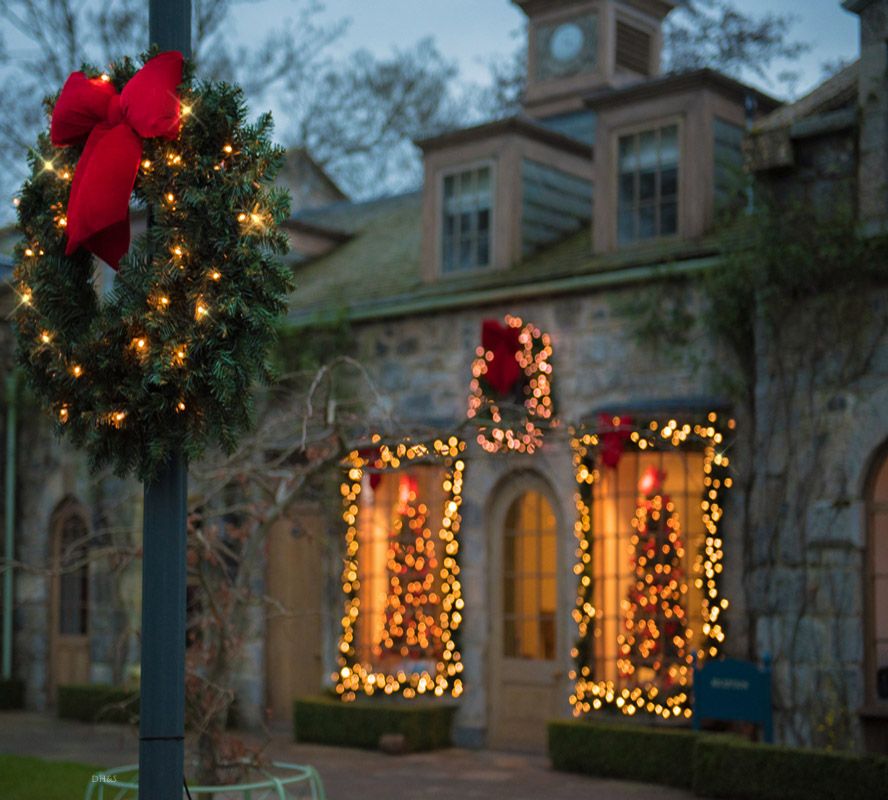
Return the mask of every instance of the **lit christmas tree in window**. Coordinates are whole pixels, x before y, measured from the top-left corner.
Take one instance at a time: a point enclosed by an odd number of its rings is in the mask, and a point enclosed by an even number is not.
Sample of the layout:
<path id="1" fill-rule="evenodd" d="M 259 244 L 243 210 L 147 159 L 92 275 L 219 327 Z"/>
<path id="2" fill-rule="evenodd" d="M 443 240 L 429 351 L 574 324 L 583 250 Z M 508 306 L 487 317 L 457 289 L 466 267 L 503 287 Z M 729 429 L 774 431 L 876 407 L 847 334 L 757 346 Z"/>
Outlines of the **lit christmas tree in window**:
<path id="1" fill-rule="evenodd" d="M 679 516 L 671 499 L 662 489 L 666 474 L 652 465 L 644 472 L 638 485 L 639 492 L 631 537 L 633 581 L 623 602 L 623 632 L 618 636 L 619 654 L 618 667 L 621 675 L 636 686 L 656 686 L 666 697 L 687 684 L 692 656 L 690 642 L 692 631 L 687 628 L 686 597 L 688 589 L 683 568 L 685 552 Z"/>
<path id="2" fill-rule="evenodd" d="M 438 560 L 435 541 L 427 523 L 428 509 L 424 503 L 418 502 L 418 484 L 415 478 L 401 474 L 397 502 L 392 523 L 387 560 L 389 580 L 383 631 L 377 650 L 377 655 L 394 655 L 415 660 L 439 658 L 441 653 L 440 599 L 434 587 L 438 572 Z"/>

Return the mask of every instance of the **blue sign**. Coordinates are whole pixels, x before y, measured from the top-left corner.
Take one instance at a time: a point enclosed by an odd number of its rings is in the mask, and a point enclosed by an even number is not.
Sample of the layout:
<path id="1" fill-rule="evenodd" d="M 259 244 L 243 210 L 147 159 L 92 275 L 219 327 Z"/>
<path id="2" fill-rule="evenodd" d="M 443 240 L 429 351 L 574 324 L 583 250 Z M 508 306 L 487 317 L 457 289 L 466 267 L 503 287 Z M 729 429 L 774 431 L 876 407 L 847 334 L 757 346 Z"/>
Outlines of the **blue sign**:
<path id="1" fill-rule="evenodd" d="M 728 659 L 707 662 L 701 667 L 694 666 L 694 677 L 693 727 L 699 731 L 702 720 L 734 721 L 755 723 L 762 726 L 764 742 L 773 743 L 772 701 L 770 660 L 766 656 L 764 666 L 750 662 Z"/>

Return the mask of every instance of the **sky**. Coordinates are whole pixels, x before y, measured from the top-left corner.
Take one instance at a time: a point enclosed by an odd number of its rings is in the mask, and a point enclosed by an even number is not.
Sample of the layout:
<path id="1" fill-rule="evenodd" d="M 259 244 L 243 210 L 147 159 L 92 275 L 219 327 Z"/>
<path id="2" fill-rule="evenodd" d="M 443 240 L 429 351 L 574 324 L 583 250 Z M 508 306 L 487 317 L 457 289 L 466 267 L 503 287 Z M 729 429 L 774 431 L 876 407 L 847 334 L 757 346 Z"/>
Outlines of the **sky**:
<path id="1" fill-rule="evenodd" d="M 379 55 L 390 53 L 393 48 L 409 46 L 427 35 L 434 37 L 442 54 L 458 63 L 462 78 L 482 84 L 487 77 L 486 63 L 492 56 L 509 54 L 518 46 L 524 14 L 509 0 L 325 0 L 325 16 L 330 22 L 350 17 L 351 25 L 336 47 L 343 54 L 364 47 Z M 820 81 L 822 63 L 840 58 L 854 58 L 858 48 L 858 17 L 842 9 L 839 0 L 740 0 L 737 5 L 745 12 L 755 15 L 766 13 L 793 14 L 799 18 L 794 31 L 797 38 L 812 45 L 812 49 L 791 66 L 802 74 L 793 94 L 802 94 Z M 287 16 L 294 0 L 261 0 L 238 7 L 235 12 L 238 40 L 270 31 L 275 20 Z M 765 83 L 748 75 L 749 80 L 763 90 L 786 97 L 788 87 L 775 79 Z M 773 71 L 774 77 L 788 65 L 778 65 Z"/>

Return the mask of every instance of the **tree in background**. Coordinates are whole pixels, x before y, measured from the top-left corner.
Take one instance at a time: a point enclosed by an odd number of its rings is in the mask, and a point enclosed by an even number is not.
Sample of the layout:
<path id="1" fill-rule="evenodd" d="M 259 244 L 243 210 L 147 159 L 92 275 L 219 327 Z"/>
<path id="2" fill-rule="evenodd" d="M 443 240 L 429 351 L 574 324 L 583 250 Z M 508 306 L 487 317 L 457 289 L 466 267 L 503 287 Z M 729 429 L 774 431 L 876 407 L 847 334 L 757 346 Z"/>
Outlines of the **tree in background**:
<path id="1" fill-rule="evenodd" d="M 438 655 L 441 631 L 437 618 L 439 611 L 439 599 L 434 589 L 437 572 L 437 556 L 434 537 L 427 523 L 427 506 L 418 502 L 418 484 L 415 478 L 402 473 L 399 482 L 399 495 L 390 534 L 387 565 L 389 576 L 389 586 L 382 639 L 377 648 L 380 654 L 396 654 L 403 658 L 422 659 Z"/>
<path id="2" fill-rule="evenodd" d="M 663 492 L 664 473 L 651 465 L 643 474 L 638 487 L 639 492 L 631 535 L 633 579 L 623 604 L 624 615 L 623 632 L 618 635 L 619 660 L 618 667 L 622 676 L 643 684 L 653 683 L 667 694 L 670 687 L 686 683 L 689 646 L 685 606 L 687 590 L 683 564 L 685 553 L 679 517 L 669 496 Z"/>
<path id="3" fill-rule="evenodd" d="M 265 39 L 251 46 L 235 45 L 231 35 L 234 0 L 193 0 L 193 52 L 199 77 L 240 83 L 252 108 L 271 100 L 289 116 L 277 119 L 279 137 L 289 146 L 303 146 L 346 192 L 357 197 L 415 187 L 421 178 L 420 163 L 411 139 L 463 123 L 466 104 L 457 100 L 456 69 L 428 39 L 382 59 L 362 50 L 345 59 L 334 59 L 331 47 L 347 29 L 347 19 L 328 24 L 322 20 L 323 4 L 317 0 L 298 0 L 290 4 L 291 19 L 282 19 Z M 126 55 L 134 56 L 146 49 L 147 5 L 141 0 L 109 0 L 90 9 L 80 0 L 8 0 L 0 4 L 0 22 L 6 35 L 0 38 L 0 107 L 0 176 L 10 188 L 21 184 L 26 152 L 44 123 L 41 99 L 61 87 L 69 73 L 86 62 L 102 65 Z M 0 207 L 0 219 L 11 212 Z"/>
<path id="4" fill-rule="evenodd" d="M 809 49 L 809 45 L 791 38 L 792 29 L 797 19 L 795 15 L 768 12 L 760 15 L 751 14 L 741 10 L 742 4 L 732 0 L 682 0 L 677 9 L 667 18 L 664 28 L 664 69 L 669 72 L 685 72 L 705 67 L 709 67 L 739 78 L 745 73 L 750 73 L 760 79 L 767 80 L 769 69 L 777 62 L 794 60 Z M 775 77 L 784 84 L 798 77 L 793 73 L 785 71 Z"/>

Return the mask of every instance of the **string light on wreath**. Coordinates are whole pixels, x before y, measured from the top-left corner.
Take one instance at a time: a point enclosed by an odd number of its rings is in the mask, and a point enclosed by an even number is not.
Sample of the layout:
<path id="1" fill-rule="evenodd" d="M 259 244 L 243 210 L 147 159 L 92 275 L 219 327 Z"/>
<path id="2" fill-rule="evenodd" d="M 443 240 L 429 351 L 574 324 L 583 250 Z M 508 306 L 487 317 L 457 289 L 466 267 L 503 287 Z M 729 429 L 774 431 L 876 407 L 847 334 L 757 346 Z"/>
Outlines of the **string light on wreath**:
<path id="1" fill-rule="evenodd" d="M 95 466 L 110 462 L 121 475 L 132 471 L 148 479 L 173 449 L 183 444 L 188 458 L 194 458 L 213 440 L 229 450 L 251 422 L 250 386 L 255 378 L 268 375 L 267 349 L 275 334 L 275 318 L 286 310 L 293 276 L 276 258 L 287 250 L 287 239 L 276 227 L 290 214 L 287 193 L 271 185 L 285 153 L 271 142 L 270 114 L 249 125 L 240 89 L 227 84 L 192 83 L 191 68 L 177 52 L 144 56 L 142 69 L 126 58 L 104 73 L 95 70 L 73 73 L 56 99 L 49 102 L 50 130 L 41 134 L 30 155 L 31 173 L 18 196 L 18 215 L 24 238 L 16 251 L 15 285 L 19 301 L 15 316 L 20 360 L 37 395 L 74 443 L 86 447 Z M 129 209 L 132 205 L 153 210 L 152 229 L 130 243 Z M 113 291 L 101 296 L 94 286 L 94 254 L 117 271 Z M 231 209 L 246 208 L 248 225 L 240 225 Z M 226 169 L 214 170 L 222 156 Z"/>
<path id="2" fill-rule="evenodd" d="M 482 340 L 473 362 L 467 416 L 479 423 L 477 442 L 487 453 L 503 452 L 532 453 L 542 445 L 544 425 L 555 425 L 552 386 L 552 342 L 550 336 L 531 323 L 525 324 L 519 316 L 506 315 L 503 326 L 497 320 L 485 320 L 482 326 Z"/>
<path id="3" fill-rule="evenodd" d="M 569 700 L 575 717 L 609 707 L 630 716 L 640 712 L 665 719 L 692 717 L 689 679 L 694 655 L 699 660 L 717 657 L 726 638 L 724 615 L 730 603 L 721 593 L 719 579 L 723 571 L 724 546 L 719 527 L 723 514 L 723 494 L 734 485 L 718 413 L 710 411 L 702 420 L 681 422 L 676 419 L 637 422 L 629 417 L 602 415 L 595 429 L 572 433 L 571 443 L 578 491 L 575 495 L 577 514 L 575 525 L 577 594 L 573 616 L 578 636 L 570 655 L 575 662 L 569 676 L 575 685 Z M 595 676 L 592 663 L 599 614 L 594 602 L 595 573 L 593 549 L 598 541 L 593 526 L 591 488 L 602 479 L 602 470 L 615 468 L 621 452 L 678 451 L 688 448 L 702 453 L 703 493 L 699 507 L 704 534 L 701 548 L 693 560 L 693 585 L 699 596 L 699 612 L 695 612 L 693 625 L 702 624 L 699 638 L 690 629 L 676 631 L 675 651 L 681 658 L 668 666 L 668 673 L 644 685 L 627 686 Z M 639 485 L 641 500 L 633 524 L 635 537 L 651 532 L 649 516 L 663 505 L 663 529 L 677 548 L 681 542 L 680 525 L 668 498 L 654 490 L 663 476 L 648 469 Z M 620 666 L 625 674 L 629 657 L 642 645 L 630 636 L 623 636 Z M 634 582 L 639 608 L 649 600 L 647 596 L 654 590 L 645 583 Z M 683 593 L 680 585 L 671 598 L 673 616 Z M 728 431 L 736 428 L 734 419 L 725 421 Z M 636 560 L 635 575 L 637 579 L 642 565 Z"/>

